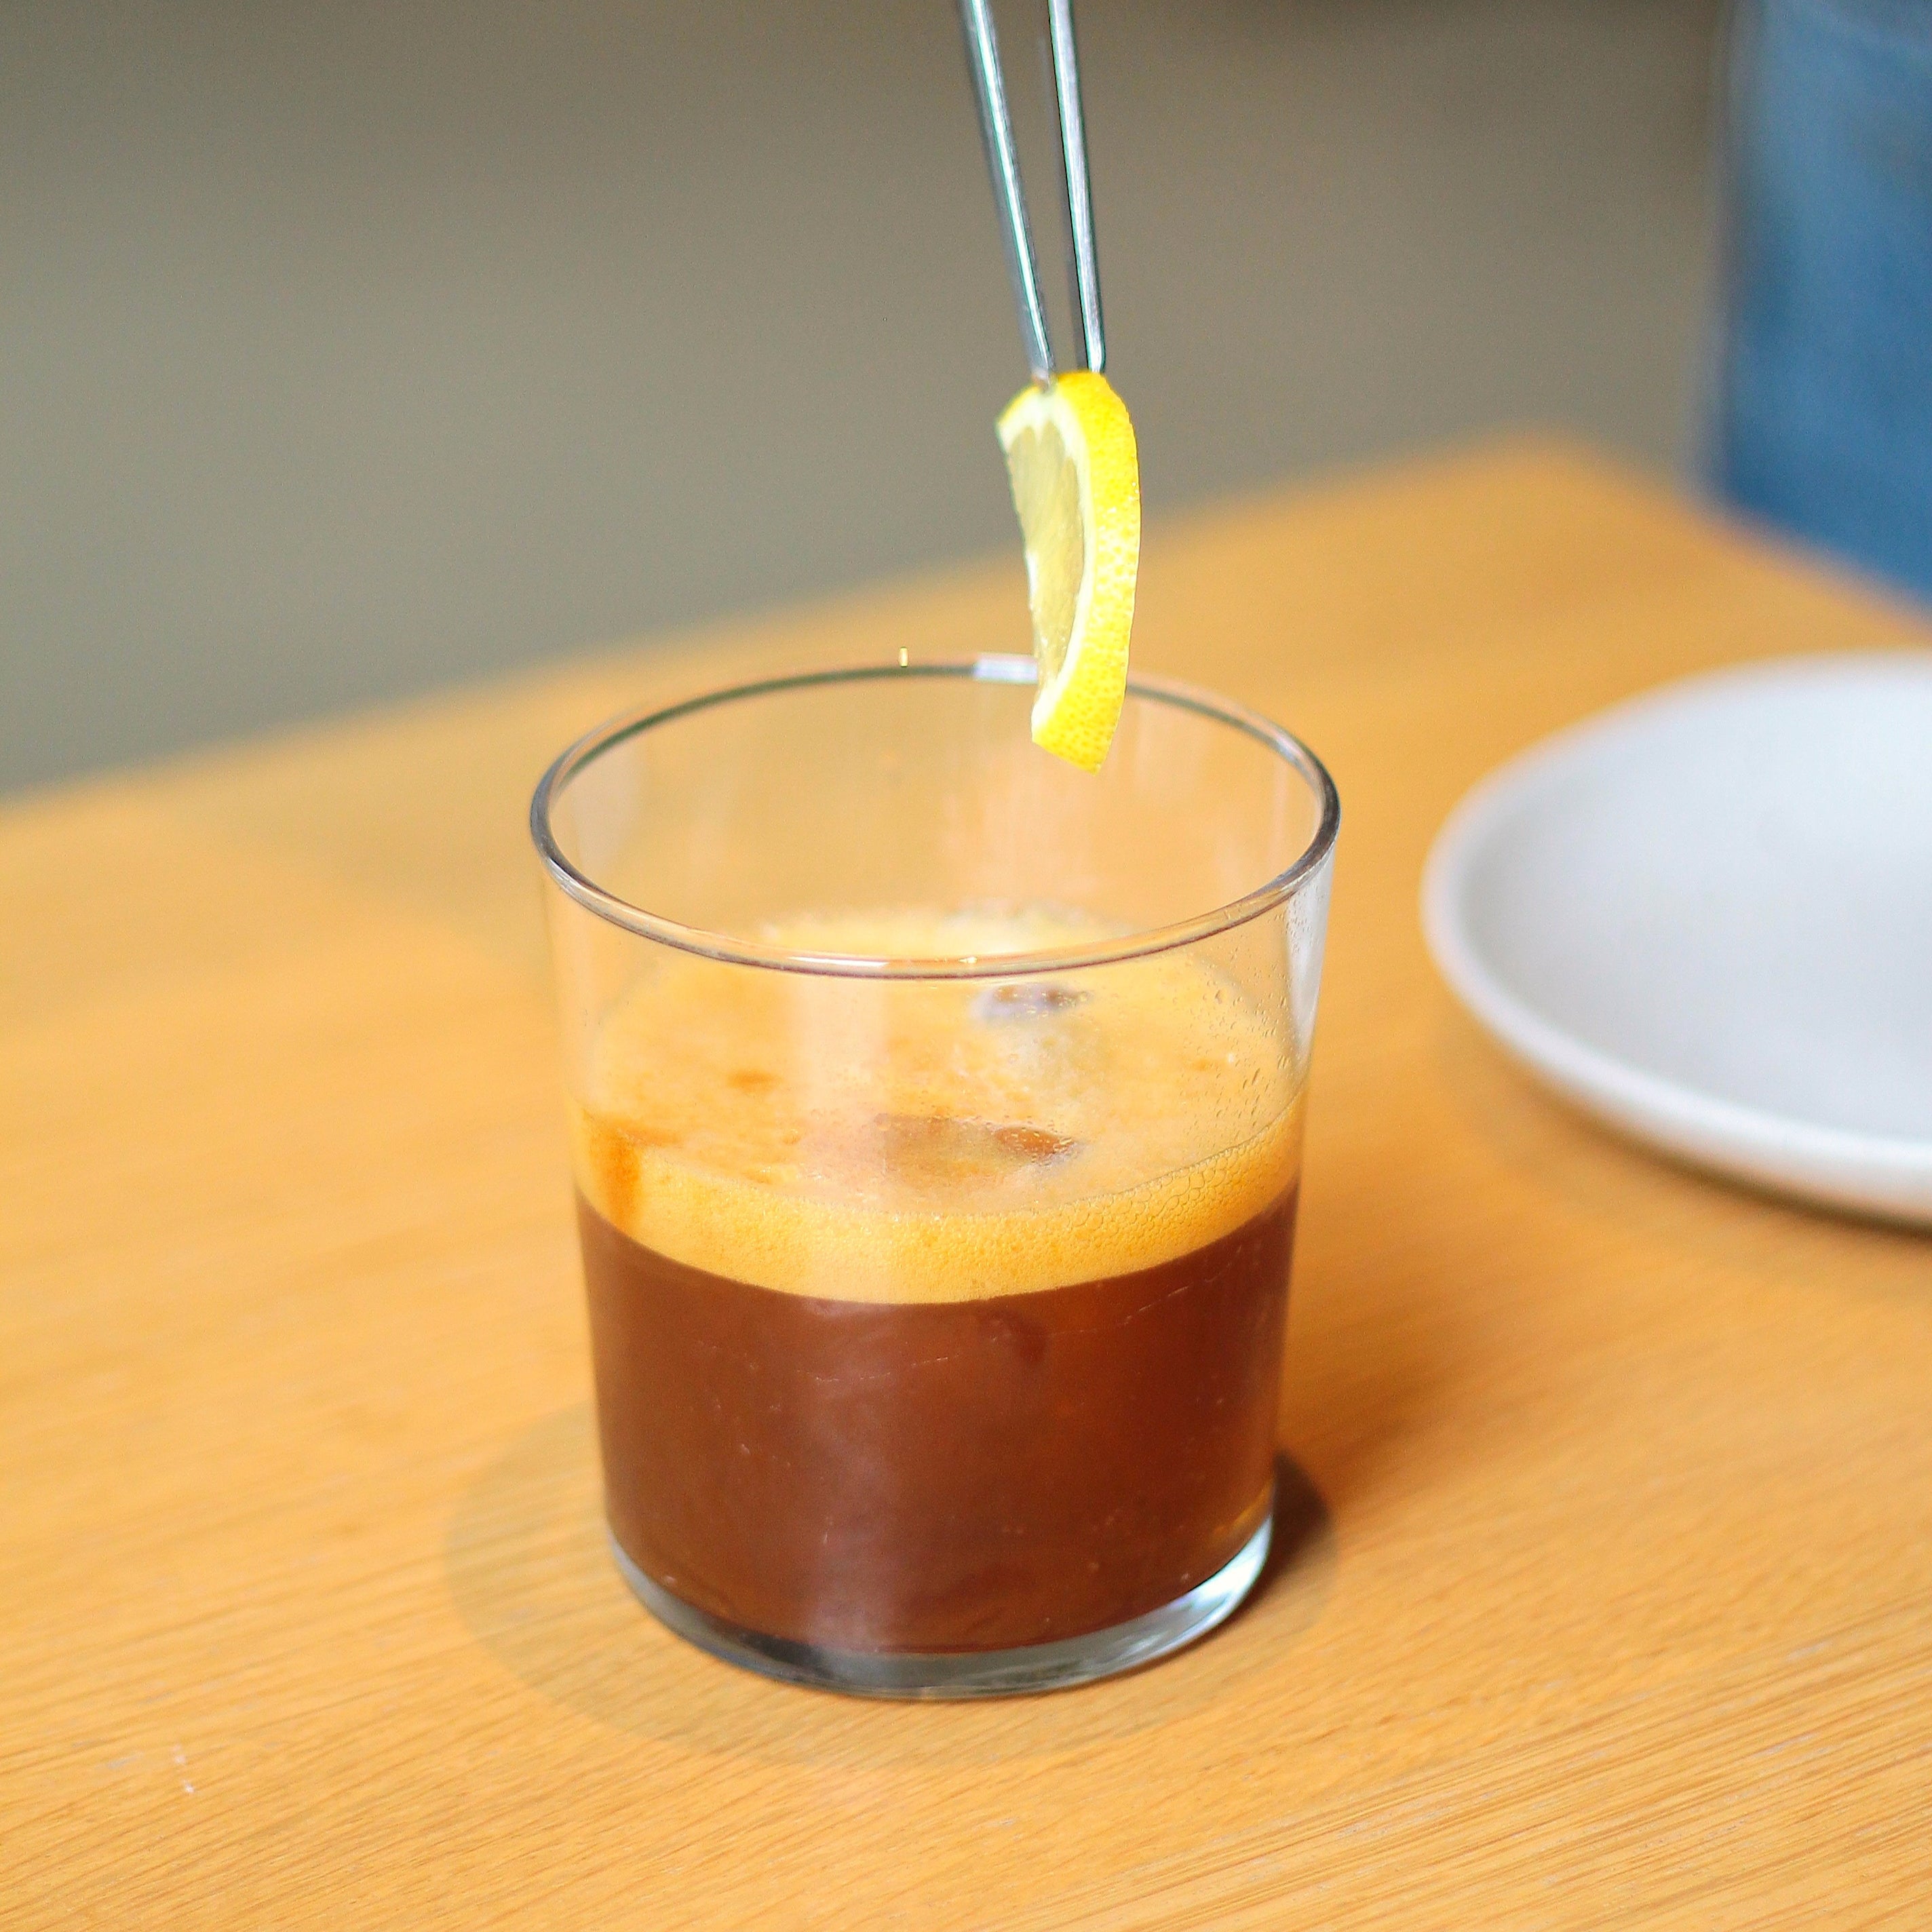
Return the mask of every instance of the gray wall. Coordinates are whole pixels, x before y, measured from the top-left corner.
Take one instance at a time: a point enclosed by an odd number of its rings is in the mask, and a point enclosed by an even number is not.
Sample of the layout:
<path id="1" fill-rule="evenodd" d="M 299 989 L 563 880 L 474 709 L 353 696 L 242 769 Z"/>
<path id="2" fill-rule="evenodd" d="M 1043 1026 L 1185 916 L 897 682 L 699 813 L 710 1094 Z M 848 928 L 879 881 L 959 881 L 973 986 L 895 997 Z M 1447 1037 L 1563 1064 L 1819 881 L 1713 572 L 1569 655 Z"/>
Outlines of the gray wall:
<path id="1" fill-rule="evenodd" d="M 326 6 L 73 2 L 0 14 L 0 784 L 19 785 L 425 687 L 581 645 L 1012 542 L 991 418 L 1023 376 L 950 0 L 410 0 Z M 1114 375 L 1138 418 L 1150 511 L 1531 418 L 1567 425 L 1658 466 L 1682 454 L 1704 292 L 1711 0 L 1089 0 L 1082 17 Z M 1030 10 L 1002 4 L 1017 106 L 1045 126 Z M 1036 139 L 1035 219 L 1054 213 Z"/>

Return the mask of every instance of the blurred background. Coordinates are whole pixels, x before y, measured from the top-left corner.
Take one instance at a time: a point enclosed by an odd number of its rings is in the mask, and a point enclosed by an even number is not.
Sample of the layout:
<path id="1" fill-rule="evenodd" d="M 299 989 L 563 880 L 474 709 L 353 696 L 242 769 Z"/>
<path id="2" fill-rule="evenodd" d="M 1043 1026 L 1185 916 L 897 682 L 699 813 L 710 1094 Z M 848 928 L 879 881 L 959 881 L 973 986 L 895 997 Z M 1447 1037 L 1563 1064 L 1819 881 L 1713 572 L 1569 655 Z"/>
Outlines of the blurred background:
<path id="1" fill-rule="evenodd" d="M 1015 542 L 992 419 L 1024 375 L 951 0 L 384 0 L 381 5 L 14 4 L 0 15 L 0 787 L 17 788 Z M 1718 0 L 1086 0 L 1082 45 L 1113 374 L 1139 422 L 1149 513 L 1528 421 L 1564 427 L 1662 472 L 1690 452 L 1712 268 L 1710 107 Z M 1030 4 L 998 8 L 1038 231 L 1060 277 L 1044 86 Z"/>

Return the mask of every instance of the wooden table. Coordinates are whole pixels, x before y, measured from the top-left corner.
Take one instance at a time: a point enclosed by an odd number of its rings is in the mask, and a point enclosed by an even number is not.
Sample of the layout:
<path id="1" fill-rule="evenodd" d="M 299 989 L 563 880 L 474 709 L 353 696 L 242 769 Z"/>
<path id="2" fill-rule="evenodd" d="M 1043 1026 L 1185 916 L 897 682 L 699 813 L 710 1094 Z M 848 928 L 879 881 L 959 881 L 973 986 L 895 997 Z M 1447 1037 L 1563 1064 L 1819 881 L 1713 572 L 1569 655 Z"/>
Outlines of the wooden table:
<path id="1" fill-rule="evenodd" d="M 1420 862 L 1446 809 L 1478 774 L 1548 730 L 1660 679 L 1756 655 L 1925 640 L 1909 619 L 1564 449 L 1520 443 L 1169 525 L 1149 543 L 1138 653 L 1283 718 L 1329 759 L 1346 801 L 1292 1323 L 1285 1440 L 1320 1496 L 1258 1602 L 1197 1650 L 1134 1678 L 1035 1701 L 975 1707 L 872 1706 L 770 1684 L 711 1661 L 658 1628 L 628 1596 L 603 1547 L 526 794 L 549 753 L 620 704 L 778 664 L 964 653 L 1024 635 L 1016 559 L 26 801 L 0 817 L 4 971 L 4 1598 L 0 1598 L 0 1922 L 9 1926 L 1512 1927 L 1932 1924 L 1932 1242 L 1757 1198 L 1668 1166 L 1577 1121 L 1508 1068 L 1432 978 L 1414 916 Z"/>

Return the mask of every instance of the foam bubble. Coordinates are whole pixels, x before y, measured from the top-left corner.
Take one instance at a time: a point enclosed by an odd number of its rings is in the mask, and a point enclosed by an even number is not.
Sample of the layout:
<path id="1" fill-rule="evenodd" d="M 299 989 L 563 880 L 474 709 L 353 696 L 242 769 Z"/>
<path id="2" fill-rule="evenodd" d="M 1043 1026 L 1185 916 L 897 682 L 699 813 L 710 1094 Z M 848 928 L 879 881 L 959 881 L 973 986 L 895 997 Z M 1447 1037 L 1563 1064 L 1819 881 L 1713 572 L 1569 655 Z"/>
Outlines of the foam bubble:
<path id="1" fill-rule="evenodd" d="M 1294 1178 L 1300 1114 L 1291 1056 L 1262 1012 L 1227 981 L 1192 957 L 1172 955 L 1015 982 L 880 982 L 784 974 L 668 953 L 614 1007 L 598 1034 L 574 1125 L 576 1177 L 592 1206 L 641 1244 L 689 1265 L 784 1292 L 869 1301 L 959 1300 L 1043 1289 L 1156 1265 L 1216 1239 L 1272 1204 Z M 778 943 L 814 951 L 986 957 L 1092 940 L 1092 923 L 1032 910 L 1011 916 L 893 913 L 804 919 L 771 930 Z"/>

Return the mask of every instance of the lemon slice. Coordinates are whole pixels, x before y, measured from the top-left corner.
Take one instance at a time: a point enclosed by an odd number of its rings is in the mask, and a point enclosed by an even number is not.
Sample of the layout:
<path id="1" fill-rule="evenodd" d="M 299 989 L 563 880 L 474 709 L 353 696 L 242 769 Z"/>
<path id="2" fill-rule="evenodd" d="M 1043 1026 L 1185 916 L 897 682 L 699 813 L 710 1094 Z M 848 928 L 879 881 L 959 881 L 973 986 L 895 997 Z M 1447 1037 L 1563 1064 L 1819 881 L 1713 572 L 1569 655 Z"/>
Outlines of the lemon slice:
<path id="1" fill-rule="evenodd" d="M 1142 520 L 1136 436 L 1126 407 L 1101 374 L 1080 370 L 1023 391 L 1002 412 L 997 425 L 1023 535 L 1039 676 L 1030 725 L 1034 742 L 1085 771 L 1096 772 L 1105 759 L 1124 706 Z"/>

